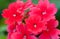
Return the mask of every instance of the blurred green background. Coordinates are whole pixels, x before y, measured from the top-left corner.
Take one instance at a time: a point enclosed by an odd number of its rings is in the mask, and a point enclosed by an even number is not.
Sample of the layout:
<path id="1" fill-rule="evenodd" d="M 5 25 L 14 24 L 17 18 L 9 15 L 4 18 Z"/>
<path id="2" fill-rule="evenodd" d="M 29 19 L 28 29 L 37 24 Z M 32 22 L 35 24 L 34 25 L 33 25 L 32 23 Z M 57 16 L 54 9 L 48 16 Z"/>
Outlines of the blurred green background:
<path id="1" fill-rule="evenodd" d="M 6 39 L 7 33 L 6 28 L 6 24 L 4 24 L 4 20 L 1 15 L 3 9 L 7 8 L 9 4 L 10 3 L 15 1 L 17 0 L 0 0 L 0 39 Z M 60 22 L 60 0 L 50 0 L 51 3 L 55 3 L 57 8 L 58 8 L 58 11 L 56 15 L 57 20 Z M 32 0 L 33 3 L 37 4 L 38 2 L 38 0 Z M 22 0 L 25 1 L 27 0 Z M 60 27 L 57 28 L 59 28 L 60 30 Z M 60 26 L 60 24 L 58 25 Z"/>

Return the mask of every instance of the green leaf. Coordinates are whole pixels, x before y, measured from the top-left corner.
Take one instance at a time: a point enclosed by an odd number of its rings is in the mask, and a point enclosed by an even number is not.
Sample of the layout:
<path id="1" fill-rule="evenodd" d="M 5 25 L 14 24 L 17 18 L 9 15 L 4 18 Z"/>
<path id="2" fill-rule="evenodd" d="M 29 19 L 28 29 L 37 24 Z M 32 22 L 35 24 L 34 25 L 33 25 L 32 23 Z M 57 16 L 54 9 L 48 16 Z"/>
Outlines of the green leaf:
<path id="1" fill-rule="evenodd" d="M 33 3 L 36 4 L 38 3 L 38 0 L 32 0 Z"/>
<path id="2" fill-rule="evenodd" d="M 51 3 L 55 3 L 58 9 L 60 9 L 60 0 L 50 0 Z"/>
<path id="3" fill-rule="evenodd" d="M 28 0 L 21 0 L 25 2 Z"/>
<path id="4" fill-rule="evenodd" d="M 2 18 L 1 20 L 0 18 L 0 28 L 2 26 L 6 26 L 5 21 L 6 20 Z"/>
<path id="5" fill-rule="evenodd" d="M 7 37 L 3 35 L 1 36 L 0 34 L 0 39 L 7 39 Z"/>

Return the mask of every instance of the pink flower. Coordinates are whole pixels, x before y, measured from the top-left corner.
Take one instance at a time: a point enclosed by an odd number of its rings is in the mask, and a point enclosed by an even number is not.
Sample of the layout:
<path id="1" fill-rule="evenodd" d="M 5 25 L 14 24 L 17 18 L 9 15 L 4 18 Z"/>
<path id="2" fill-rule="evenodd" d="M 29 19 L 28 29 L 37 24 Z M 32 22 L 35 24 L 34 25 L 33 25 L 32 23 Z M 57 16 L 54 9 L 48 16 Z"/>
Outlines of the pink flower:
<path id="1" fill-rule="evenodd" d="M 7 28 L 7 32 L 14 32 L 16 27 L 15 25 L 8 25 Z"/>
<path id="2" fill-rule="evenodd" d="M 43 15 L 43 12 L 46 12 L 46 14 L 51 15 L 55 15 L 57 11 L 57 9 L 55 5 L 55 4 L 49 2 L 49 0 L 43 0 L 45 1 L 41 0 L 40 1 L 37 6 L 38 7 L 41 9 Z"/>
<path id="3" fill-rule="evenodd" d="M 23 34 L 22 34 L 18 32 L 15 32 L 11 34 L 11 39 L 23 39 Z"/>
<path id="4" fill-rule="evenodd" d="M 43 31 L 39 38 L 40 39 L 59 39 L 59 35 L 58 37 L 59 33 L 59 30 L 55 29 L 50 29 L 46 31 Z"/>
<path id="5" fill-rule="evenodd" d="M 31 15 L 36 14 L 40 15 L 43 19 L 44 20 L 46 21 L 47 19 L 47 21 L 51 19 L 53 16 L 54 15 L 55 15 L 57 11 L 57 7 L 56 9 L 55 4 L 50 4 L 49 1 L 45 0 L 44 1 L 42 0 L 37 4 L 37 6 L 30 9 L 31 12 L 29 14 Z"/>
<path id="6" fill-rule="evenodd" d="M 2 16 L 5 18 L 6 18 L 5 23 L 8 24 L 7 29 L 8 34 L 8 38 L 6 39 L 59 39 L 59 36 L 57 35 L 60 35 L 60 30 L 58 29 L 57 28 L 59 23 L 57 19 L 56 21 L 55 15 L 57 11 L 57 9 L 55 5 L 56 4 L 51 3 L 47 0 L 39 0 L 38 3 L 39 4 L 34 5 L 36 4 L 32 3 L 32 0 L 28 0 L 25 2 L 24 2 L 21 0 L 17 0 L 17 1 L 10 4 L 9 4 L 8 8 L 3 10 Z M 27 12 L 26 13 L 26 11 L 27 11 Z"/>
<path id="7" fill-rule="evenodd" d="M 46 29 L 45 23 L 46 25 L 45 21 L 41 21 L 41 17 L 37 15 L 32 15 L 34 16 L 29 16 L 29 18 L 27 18 L 25 22 L 26 22 L 26 26 L 28 30 L 29 31 L 33 33 L 34 34 L 38 34 L 39 32 L 43 32 L 41 31 Z M 37 17 L 37 18 L 36 19 L 36 17 Z"/>
<path id="8" fill-rule="evenodd" d="M 36 37 L 34 36 L 29 35 L 25 35 L 21 33 L 17 32 L 15 32 L 11 34 L 11 39 L 36 39 Z"/>
<path id="9" fill-rule="evenodd" d="M 20 1 L 21 2 L 14 2 L 9 5 L 8 9 L 4 9 L 2 15 L 4 18 L 7 18 L 7 24 L 13 24 L 11 23 L 15 24 L 14 23 L 22 20 L 23 16 L 23 11 L 24 13 L 23 7 L 24 9 L 24 3 Z"/>
<path id="10" fill-rule="evenodd" d="M 16 31 L 19 32 L 20 32 L 27 35 L 32 33 L 28 31 L 25 24 L 21 23 L 17 25 L 16 26 Z"/>
<path id="11" fill-rule="evenodd" d="M 38 39 L 33 35 L 29 36 L 28 36 L 25 38 L 23 39 Z"/>
<path id="12" fill-rule="evenodd" d="M 55 19 L 51 19 L 51 20 L 47 22 L 47 27 L 52 28 L 54 28 L 58 27 L 59 22 L 57 22 L 59 21 Z"/>
<path id="13" fill-rule="evenodd" d="M 16 24 L 16 28 L 17 32 L 21 32 L 24 33 L 26 31 L 25 26 L 25 25 L 21 23 L 17 25 Z"/>
<path id="14" fill-rule="evenodd" d="M 9 32 L 7 38 L 7 39 L 11 39 L 11 34 L 14 32 Z"/>
<path id="15" fill-rule="evenodd" d="M 60 35 L 60 31 L 56 28 L 58 25 L 58 21 L 55 19 L 51 19 L 51 20 L 47 22 L 46 27 L 47 25 L 47 29 L 44 31 L 42 33 L 39 38 L 40 39 L 59 39 L 59 36 L 57 35 Z"/>

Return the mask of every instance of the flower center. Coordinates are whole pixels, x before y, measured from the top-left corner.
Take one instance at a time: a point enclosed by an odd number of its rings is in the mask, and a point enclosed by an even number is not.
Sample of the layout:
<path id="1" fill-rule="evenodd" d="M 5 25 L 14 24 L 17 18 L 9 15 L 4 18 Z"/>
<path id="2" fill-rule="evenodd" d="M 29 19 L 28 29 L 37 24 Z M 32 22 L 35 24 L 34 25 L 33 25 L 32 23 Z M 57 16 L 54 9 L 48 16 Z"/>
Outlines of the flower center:
<path id="1" fill-rule="evenodd" d="M 41 13 L 44 15 L 47 13 L 45 12 Z"/>
<path id="2" fill-rule="evenodd" d="M 14 17 L 16 17 L 16 14 L 13 14 Z"/>
<path id="3" fill-rule="evenodd" d="M 36 26 L 38 25 L 34 24 L 34 28 L 38 27 Z"/>
<path id="4" fill-rule="evenodd" d="M 26 39 L 26 35 L 25 34 L 23 39 Z"/>

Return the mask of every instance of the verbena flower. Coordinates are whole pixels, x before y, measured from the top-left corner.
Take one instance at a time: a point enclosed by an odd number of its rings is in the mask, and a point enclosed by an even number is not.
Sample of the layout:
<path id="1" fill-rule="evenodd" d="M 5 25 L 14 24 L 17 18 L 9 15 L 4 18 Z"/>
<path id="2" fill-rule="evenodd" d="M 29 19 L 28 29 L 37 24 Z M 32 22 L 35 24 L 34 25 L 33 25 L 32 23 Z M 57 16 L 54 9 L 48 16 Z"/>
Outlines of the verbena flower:
<path id="1" fill-rule="evenodd" d="M 46 22 L 45 21 L 41 21 L 41 17 L 37 15 L 33 15 L 34 16 L 29 16 L 29 18 L 27 18 L 25 22 L 26 22 L 26 26 L 28 30 L 29 31 L 35 34 L 40 33 L 38 32 L 43 32 L 41 31 L 46 29 L 45 23 L 46 25 Z M 36 17 L 37 16 L 37 19 Z"/>
<path id="2" fill-rule="evenodd" d="M 43 19 L 44 20 L 46 21 L 47 19 L 47 21 L 51 19 L 53 16 L 54 15 L 56 14 L 57 10 L 56 6 L 54 5 L 56 4 L 51 3 L 50 4 L 48 0 L 43 0 L 45 1 L 41 0 L 39 0 L 41 1 L 37 3 L 39 4 L 35 5 L 37 6 L 30 9 L 31 11 L 29 14 L 31 15 L 36 14 L 40 15 Z"/>
<path id="3" fill-rule="evenodd" d="M 9 24 L 14 24 L 14 23 L 22 20 L 23 16 L 24 10 L 23 11 L 24 3 L 22 2 L 15 2 L 11 3 L 8 7 L 8 8 L 3 10 L 2 16 L 7 19 L 6 23 Z"/>
<path id="4" fill-rule="evenodd" d="M 7 39 L 59 39 L 60 37 L 59 38 L 60 34 L 60 30 L 58 29 L 57 28 L 59 23 L 58 20 L 57 21 L 55 15 L 57 11 L 56 5 L 54 3 L 50 3 L 49 0 L 38 0 L 38 4 L 36 4 L 32 3 L 32 0 L 28 0 L 25 2 L 24 2 L 21 0 L 17 0 L 17 1 L 10 4 L 9 4 L 8 8 L 4 9 L 2 13 L 2 16 L 6 19 L 5 22 L 7 25 L 7 29 L 8 35 Z"/>
<path id="5" fill-rule="evenodd" d="M 45 31 L 43 31 L 39 38 L 40 39 L 59 39 L 59 35 L 58 37 L 60 31 L 56 29 L 50 28 L 52 29 L 48 29 Z"/>
<path id="6" fill-rule="evenodd" d="M 36 39 L 36 37 L 34 36 L 28 35 L 20 34 L 19 32 L 15 32 L 11 34 L 11 39 Z"/>

